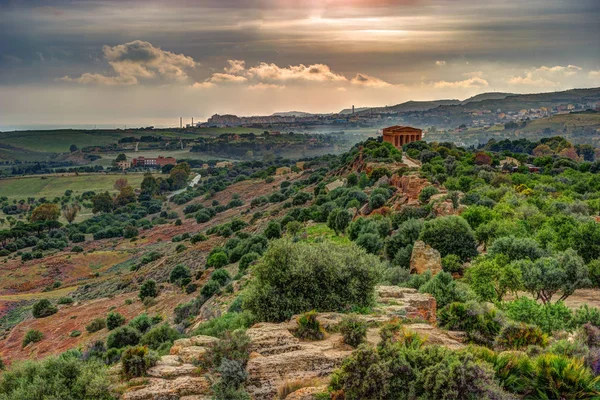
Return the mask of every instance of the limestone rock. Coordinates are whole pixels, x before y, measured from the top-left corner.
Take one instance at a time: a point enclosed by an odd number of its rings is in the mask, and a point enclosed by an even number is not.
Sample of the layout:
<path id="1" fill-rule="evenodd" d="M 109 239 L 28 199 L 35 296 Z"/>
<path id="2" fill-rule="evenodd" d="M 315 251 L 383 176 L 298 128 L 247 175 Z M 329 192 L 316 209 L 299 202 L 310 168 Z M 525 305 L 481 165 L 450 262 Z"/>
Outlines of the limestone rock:
<path id="1" fill-rule="evenodd" d="M 300 343 L 298 339 L 292 335 L 285 325 L 269 323 L 259 323 L 248 329 L 246 333 L 251 338 L 250 351 L 265 356 L 283 353 L 300 349 Z"/>
<path id="2" fill-rule="evenodd" d="M 171 380 L 155 378 L 147 378 L 148 384 L 144 386 L 133 387 L 123 394 L 123 400 L 179 400 L 185 396 L 209 395 L 210 391 L 210 383 L 205 377 L 197 377 L 183 376 Z"/>
<path id="3" fill-rule="evenodd" d="M 351 351 L 332 350 L 324 350 L 318 346 L 304 345 L 302 349 L 273 355 L 266 357 L 260 357 L 249 360 L 247 368 L 249 376 L 246 388 L 255 400 L 272 400 L 277 393 L 277 388 L 287 380 L 307 379 L 326 376 L 330 375 L 334 369 L 340 365 L 344 358 L 351 354 Z"/>
<path id="4" fill-rule="evenodd" d="M 428 324 L 422 323 L 412 324 L 405 325 L 406 328 L 420 335 L 425 340 L 427 344 L 437 345 L 441 345 L 450 349 L 457 350 L 465 347 L 465 345 L 458 340 L 454 335 L 450 335 L 446 332 Z"/>
<path id="5" fill-rule="evenodd" d="M 423 242 L 419 240 L 415 242 L 410 262 L 410 272 L 413 273 L 421 274 L 429 270 L 434 275 L 438 273 L 442 270 L 441 260 L 441 256 L 439 252 Z"/>
<path id="6" fill-rule="evenodd" d="M 322 386 L 314 387 L 308 387 L 302 388 L 288 395 L 284 400 L 315 400 L 315 395 L 321 393 L 327 392 L 327 384 Z"/>
<path id="7" fill-rule="evenodd" d="M 199 346 L 191 346 L 185 347 L 180 349 L 178 355 L 181 360 L 186 363 L 192 363 L 203 360 L 206 355 L 208 351 L 207 348 Z"/>
<path id="8" fill-rule="evenodd" d="M 197 369 L 194 365 L 187 363 L 183 363 L 178 356 L 167 355 L 160 358 L 155 366 L 151 368 L 147 371 L 147 374 L 152 377 L 167 379 L 171 379 L 180 376 L 194 374 Z"/>

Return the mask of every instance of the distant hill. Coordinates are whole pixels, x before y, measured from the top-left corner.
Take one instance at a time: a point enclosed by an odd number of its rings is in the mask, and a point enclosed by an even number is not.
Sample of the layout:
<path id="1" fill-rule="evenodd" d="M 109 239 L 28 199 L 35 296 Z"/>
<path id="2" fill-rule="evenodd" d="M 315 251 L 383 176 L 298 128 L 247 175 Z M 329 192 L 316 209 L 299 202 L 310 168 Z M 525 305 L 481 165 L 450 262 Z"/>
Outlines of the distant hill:
<path id="1" fill-rule="evenodd" d="M 472 102 L 477 102 L 487 100 L 501 100 L 506 98 L 506 97 L 515 95 L 517 95 L 512 93 L 492 92 L 488 92 L 486 93 L 482 93 L 469 98 L 461 102 L 461 104 L 466 104 Z"/>
<path id="2" fill-rule="evenodd" d="M 297 111 L 291 111 L 287 112 L 277 112 L 272 114 L 272 116 L 289 117 L 306 117 L 310 116 L 315 115 L 310 113 Z"/>
<path id="3" fill-rule="evenodd" d="M 451 100 L 420 101 L 410 101 L 392 106 L 368 108 L 357 109 L 354 111 L 358 114 L 361 114 L 373 112 L 380 113 L 393 113 L 398 112 L 421 111 L 426 111 L 440 106 L 449 105 L 456 105 L 461 104 L 460 100 L 455 99 Z"/>

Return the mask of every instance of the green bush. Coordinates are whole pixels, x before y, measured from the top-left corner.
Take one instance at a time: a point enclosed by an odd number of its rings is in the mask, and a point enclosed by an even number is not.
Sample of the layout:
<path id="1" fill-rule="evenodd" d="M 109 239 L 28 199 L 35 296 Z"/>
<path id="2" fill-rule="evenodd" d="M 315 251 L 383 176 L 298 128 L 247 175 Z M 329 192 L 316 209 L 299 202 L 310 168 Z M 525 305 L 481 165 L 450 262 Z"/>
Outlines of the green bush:
<path id="1" fill-rule="evenodd" d="M 223 337 L 227 331 L 231 332 L 239 329 L 244 330 L 256 323 L 256 317 L 248 311 L 245 311 L 240 313 L 236 312 L 228 312 L 201 324 L 193 333 L 195 335 L 202 335 L 218 337 Z"/>
<path id="2" fill-rule="evenodd" d="M 251 253 L 247 253 L 242 256 L 239 262 L 239 270 L 242 272 L 246 271 L 247 269 L 252 263 L 260 258 L 259 254 L 255 252 L 249 252 Z"/>
<path id="3" fill-rule="evenodd" d="M 206 267 L 209 268 L 214 268 L 216 269 L 221 268 L 227 265 L 228 263 L 228 258 L 226 253 L 222 251 L 213 254 L 209 256 L 206 263 Z"/>
<path id="4" fill-rule="evenodd" d="M 216 294 L 220 292 L 221 285 L 217 281 L 213 280 L 209 280 L 202 288 L 200 292 L 205 298 L 209 298 Z"/>
<path id="5" fill-rule="evenodd" d="M 348 315 L 343 318 L 339 325 L 339 329 L 342 335 L 344 343 L 349 345 L 353 347 L 357 347 L 366 340 L 367 328 L 367 324 L 358 317 L 354 315 Z"/>
<path id="6" fill-rule="evenodd" d="M 106 326 L 106 320 L 103 318 L 98 317 L 93 320 L 87 325 L 86 324 L 86 329 L 89 333 L 93 333 L 105 328 Z"/>
<path id="7" fill-rule="evenodd" d="M 419 201 L 423 204 L 425 204 L 429 202 L 430 198 L 434 195 L 439 193 L 439 190 L 434 186 L 431 185 L 424 187 L 419 194 Z"/>
<path id="8" fill-rule="evenodd" d="M 81 335 L 81 331 L 77 330 L 75 330 L 71 332 L 69 336 L 72 337 L 79 337 Z"/>
<path id="9" fill-rule="evenodd" d="M 532 345 L 542 347 L 546 347 L 548 343 L 548 338 L 539 327 L 522 323 L 511 323 L 504 326 L 496 339 L 495 346 L 504 350 L 522 350 Z"/>
<path id="10" fill-rule="evenodd" d="M 526 297 L 521 297 L 513 301 L 501 303 L 501 307 L 504 311 L 507 317 L 515 321 L 538 326 L 546 333 L 550 334 L 557 331 L 573 329 L 573 312 L 561 302 L 545 304 L 541 304 L 534 300 Z"/>
<path id="11" fill-rule="evenodd" d="M 208 365 L 214 368 L 218 367 L 221 363 L 223 359 L 238 361 L 242 367 L 245 367 L 249 357 L 249 353 L 250 337 L 242 330 L 236 330 L 232 332 L 225 332 L 221 340 L 215 343 L 209 350 L 206 359 Z"/>
<path id="12" fill-rule="evenodd" d="M 50 357 L 36 361 L 28 361 L 12 365 L 10 370 L 3 372 L 0 378 L 0 399 L 5 400 L 67 399 L 80 400 L 88 399 L 101 400 L 114 400 L 115 396 L 111 391 L 111 384 L 105 364 L 96 360 L 83 361 L 76 355 L 69 352 L 57 357 Z"/>
<path id="13" fill-rule="evenodd" d="M 268 239 L 277 239 L 281 237 L 281 226 L 279 222 L 274 221 L 270 221 L 263 233 Z"/>
<path id="14" fill-rule="evenodd" d="M 297 321 L 298 327 L 294 333 L 297 338 L 308 340 L 320 340 L 324 339 L 325 335 L 324 330 L 319 322 L 316 318 L 317 316 L 317 312 L 313 310 L 302 314 L 298 317 Z"/>
<path id="15" fill-rule="evenodd" d="M 67 305 L 72 304 L 74 303 L 74 299 L 71 297 L 62 297 L 58 299 L 57 304 L 62 305 Z"/>
<path id="16" fill-rule="evenodd" d="M 114 348 L 119 349 L 128 346 L 134 346 L 138 344 L 141 337 L 140 333 L 136 330 L 128 326 L 123 326 L 116 329 L 109 335 L 107 339 L 106 344 L 108 349 Z"/>
<path id="17" fill-rule="evenodd" d="M 146 299 L 147 298 L 154 298 L 158 296 L 158 289 L 155 281 L 151 279 L 146 281 L 145 281 L 140 288 L 139 297 L 142 301 Z"/>
<path id="18" fill-rule="evenodd" d="M 511 399 L 496 383 L 493 370 L 486 364 L 468 353 L 451 351 L 440 346 L 421 346 L 421 341 L 417 340 L 405 345 L 401 343 L 381 346 L 375 349 L 367 345 L 361 346 L 342 362 L 341 367 L 332 374 L 330 388 L 336 394 L 341 393 L 345 400 L 381 399 L 433 399 L 454 400 L 477 399 Z"/>
<path id="19" fill-rule="evenodd" d="M 190 269 L 186 266 L 182 264 L 177 264 L 170 273 L 169 278 L 170 283 L 180 286 L 183 279 L 190 278 L 191 278 L 191 273 Z"/>
<path id="20" fill-rule="evenodd" d="M 154 327 L 148 331 L 145 335 L 143 335 L 139 343 L 146 346 L 154 350 L 158 350 L 163 344 L 167 343 L 171 344 L 181 336 L 177 330 L 165 323 L 161 325 Z"/>
<path id="21" fill-rule="evenodd" d="M 442 308 L 451 303 L 456 301 L 463 302 L 467 300 L 471 297 L 468 286 L 460 282 L 456 282 L 448 272 L 442 271 L 418 288 L 421 293 L 428 293 L 434 296 L 436 300 L 437 307 Z"/>
<path id="22" fill-rule="evenodd" d="M 248 375 L 240 362 L 223 358 L 220 365 L 218 366 L 217 371 L 219 374 L 219 378 L 213 387 L 214 396 L 215 400 L 249 400 L 251 399 L 250 395 L 243 390 L 242 385 L 247 379 Z"/>
<path id="23" fill-rule="evenodd" d="M 121 356 L 122 369 L 123 375 L 129 379 L 136 377 L 142 377 L 146 375 L 147 370 L 155 365 L 158 360 L 158 355 L 152 351 L 149 351 L 147 347 L 143 346 L 133 346 L 135 347 L 130 347 L 124 350 Z"/>
<path id="24" fill-rule="evenodd" d="M 231 281 L 231 277 L 228 272 L 224 269 L 219 269 L 215 271 L 212 273 L 210 280 L 215 281 L 221 286 L 224 286 L 230 279 Z"/>
<path id="25" fill-rule="evenodd" d="M 474 233 L 468 223 L 462 218 L 458 216 L 448 216 L 444 217 L 439 217 L 425 222 L 419 238 L 434 248 L 439 251 L 442 257 L 452 254 L 459 256 L 463 261 L 468 259 L 477 255 L 477 243 Z"/>
<path id="26" fill-rule="evenodd" d="M 131 327 L 137 330 L 142 334 L 146 332 L 151 328 L 153 324 L 152 321 L 146 313 L 144 313 L 137 316 L 130 320 L 131 321 L 127 324 Z"/>
<path id="27" fill-rule="evenodd" d="M 374 288 L 380 277 L 383 267 L 377 257 L 370 255 L 355 245 L 342 245 L 327 241 L 320 243 L 295 243 L 287 239 L 282 239 L 273 242 L 261 260 L 253 268 L 253 278 L 244 297 L 244 308 L 249 310 L 262 321 L 285 321 L 294 315 L 313 309 L 320 311 L 338 311 L 349 310 L 353 307 L 370 307 L 374 302 Z"/>
<path id="28" fill-rule="evenodd" d="M 30 330 L 28 331 L 27 331 L 22 342 L 22 348 L 26 347 L 29 343 L 36 343 L 42 340 L 43 338 L 43 333 L 37 330 Z"/>
<path id="29" fill-rule="evenodd" d="M 107 315 L 106 320 L 106 325 L 109 331 L 115 329 L 120 326 L 124 324 L 126 320 L 125 319 L 120 313 L 112 312 L 111 312 Z"/>
<path id="30" fill-rule="evenodd" d="M 449 254 L 442 258 L 442 266 L 443 270 L 449 273 L 461 273 L 463 269 L 463 264 L 461 261 L 460 257 L 454 254 Z"/>
<path id="31" fill-rule="evenodd" d="M 43 318 L 54 314 L 58 311 L 57 307 L 53 305 L 49 300 L 45 299 L 41 299 L 34 304 L 32 309 L 32 313 L 35 318 Z"/>
<path id="32" fill-rule="evenodd" d="M 478 303 L 474 301 L 470 301 L 466 303 L 454 302 L 441 309 L 437 316 L 438 326 L 444 329 L 451 330 L 462 331 L 466 332 L 468 341 L 473 343 L 492 347 L 495 338 L 500 332 L 505 323 L 505 319 L 502 313 L 489 303 Z"/>

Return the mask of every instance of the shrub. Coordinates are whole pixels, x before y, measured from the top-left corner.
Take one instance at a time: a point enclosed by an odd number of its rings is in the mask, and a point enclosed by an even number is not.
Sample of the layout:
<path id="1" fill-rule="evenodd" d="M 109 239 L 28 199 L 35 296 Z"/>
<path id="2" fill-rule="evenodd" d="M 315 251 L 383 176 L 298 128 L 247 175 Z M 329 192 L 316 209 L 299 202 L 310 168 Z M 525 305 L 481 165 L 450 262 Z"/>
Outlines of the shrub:
<path id="1" fill-rule="evenodd" d="M 281 226 L 279 222 L 274 221 L 270 221 L 263 233 L 268 239 L 277 239 L 281 237 Z"/>
<path id="2" fill-rule="evenodd" d="M 210 279 L 213 281 L 217 281 L 220 286 L 224 286 L 231 278 L 231 277 L 228 272 L 224 269 L 220 269 L 213 272 Z"/>
<path id="3" fill-rule="evenodd" d="M 130 320 L 131 321 L 127 324 L 131 327 L 137 330 L 142 334 L 146 332 L 151 328 L 153 324 L 151 320 L 146 313 L 144 313 L 137 316 Z"/>
<path id="4" fill-rule="evenodd" d="M 42 340 L 43 338 L 43 333 L 37 330 L 30 330 L 26 332 L 26 333 L 23 340 L 22 345 L 23 348 L 27 346 L 30 343 L 36 343 Z"/>
<path id="5" fill-rule="evenodd" d="M 124 376 L 130 379 L 136 377 L 141 377 L 146 375 L 147 370 L 155 365 L 158 360 L 158 355 L 152 351 L 149 351 L 147 347 L 143 346 L 134 346 L 124 350 L 121 356 L 122 370 Z"/>
<path id="6" fill-rule="evenodd" d="M 522 323 L 517 324 L 509 324 L 504 327 L 496 339 L 496 347 L 506 350 L 522 350 L 531 345 L 535 345 L 543 347 L 547 346 L 548 342 L 548 338 L 539 327 Z"/>
<path id="7" fill-rule="evenodd" d="M 376 193 L 371 196 L 371 197 L 369 201 L 369 205 L 371 209 L 375 210 L 381 207 L 386 204 L 386 199 L 382 194 Z"/>
<path id="8" fill-rule="evenodd" d="M 119 313 L 114 312 L 110 312 L 107 316 L 106 321 L 106 325 L 109 331 L 117 328 L 125 323 L 125 317 L 124 317 Z"/>
<path id="9" fill-rule="evenodd" d="M 178 324 L 185 321 L 190 317 L 197 315 L 200 309 L 204 302 L 204 299 L 197 298 L 186 303 L 182 303 L 177 305 L 174 311 L 174 321 Z"/>
<path id="10" fill-rule="evenodd" d="M 455 254 L 464 260 L 477 255 L 477 242 L 473 231 L 466 221 L 460 217 L 456 216 L 446 216 L 427 221 L 425 222 L 420 235 L 421 240 L 428 244 L 440 252 L 441 256 L 444 257 L 450 254 Z"/>
<path id="11" fill-rule="evenodd" d="M 199 233 L 191 237 L 190 241 L 192 244 L 196 244 L 196 243 L 208 240 L 208 237 L 202 233 Z"/>
<path id="12" fill-rule="evenodd" d="M 73 246 L 71 250 L 72 252 L 77 253 L 82 253 L 84 251 L 83 247 L 79 246 Z"/>
<path id="13" fill-rule="evenodd" d="M 140 340 L 141 335 L 138 331 L 128 326 L 123 326 L 114 330 L 108 337 L 106 342 L 107 348 L 122 348 L 128 346 L 134 346 L 138 344 Z"/>
<path id="14" fill-rule="evenodd" d="M 250 397 L 241 387 L 246 380 L 248 375 L 241 363 L 238 361 L 223 358 L 217 370 L 220 376 L 218 381 L 213 387 L 214 396 L 216 400 L 250 400 Z"/>
<path id="15" fill-rule="evenodd" d="M 442 258 L 442 266 L 443 270 L 449 273 L 458 273 L 462 272 L 463 266 L 460 257 L 454 254 L 449 254 Z"/>
<path id="16" fill-rule="evenodd" d="M 220 288 L 221 286 L 217 281 L 213 280 L 209 280 L 202 288 L 200 292 L 205 298 L 209 298 L 213 296 L 215 294 L 220 292 Z"/>
<path id="17" fill-rule="evenodd" d="M 226 332 L 231 332 L 239 329 L 243 330 L 253 325 L 256 321 L 256 317 L 247 311 L 239 313 L 230 311 L 220 316 L 203 323 L 192 333 L 195 335 L 204 335 L 218 337 L 223 337 Z"/>
<path id="18" fill-rule="evenodd" d="M 323 328 L 317 319 L 317 312 L 313 310 L 305 313 L 299 316 L 297 320 L 298 326 L 295 332 L 295 336 L 301 339 L 310 340 L 321 340 L 325 337 Z"/>
<path id="19" fill-rule="evenodd" d="M 428 293 L 434 296 L 436 300 L 437 307 L 442 308 L 451 303 L 457 301 L 466 301 L 469 296 L 467 287 L 463 286 L 455 281 L 451 275 L 445 271 L 441 271 L 419 288 L 420 293 Z"/>
<path id="20" fill-rule="evenodd" d="M 522 259 L 529 259 L 533 261 L 545 256 L 545 252 L 534 239 L 510 236 L 506 237 L 502 237 L 495 240 L 489 248 L 489 253 L 492 257 L 501 254 L 507 256 L 510 262 L 511 261 Z"/>
<path id="21" fill-rule="evenodd" d="M 355 315 L 350 315 L 343 318 L 339 325 L 339 329 L 343 337 L 344 343 L 349 345 L 353 347 L 357 347 L 366 340 L 367 324 Z"/>
<path id="22" fill-rule="evenodd" d="M 228 258 L 226 253 L 222 251 L 218 251 L 208 257 L 206 264 L 206 268 L 214 268 L 216 269 L 221 268 L 227 265 L 228 263 Z"/>
<path id="23" fill-rule="evenodd" d="M 190 269 L 182 264 L 177 264 L 173 269 L 170 274 L 169 279 L 170 282 L 179 286 L 181 286 L 182 279 L 191 278 L 191 273 Z"/>
<path id="24" fill-rule="evenodd" d="M 77 354 L 67 353 L 59 356 L 50 357 L 36 361 L 29 361 L 12 365 L 10 370 L 3 372 L 0 378 L 0 398 L 4 400 L 57 399 L 80 399 L 113 400 L 114 397 L 110 387 L 111 383 L 107 373 L 108 369 L 103 363 L 96 360 L 83 361 Z"/>
<path id="25" fill-rule="evenodd" d="M 429 202 L 430 198 L 434 195 L 439 193 L 439 190 L 434 186 L 430 185 L 423 188 L 419 194 L 419 201 L 423 204 L 425 204 Z"/>
<path id="26" fill-rule="evenodd" d="M 32 313 L 35 318 L 43 318 L 54 314 L 58 311 L 57 307 L 53 305 L 49 300 L 45 299 L 41 299 L 34 304 L 32 309 Z"/>
<path id="27" fill-rule="evenodd" d="M 71 332 L 69 336 L 72 337 L 79 337 L 81 335 L 81 331 L 77 330 L 75 330 Z"/>
<path id="28" fill-rule="evenodd" d="M 147 346 L 152 349 L 156 350 L 160 348 L 164 343 L 169 343 L 171 344 L 180 337 L 180 333 L 166 323 L 161 325 L 154 327 L 147 332 L 140 340 L 140 344 Z"/>
<path id="29" fill-rule="evenodd" d="M 550 334 L 556 331 L 572 329 L 572 311 L 561 302 L 550 304 L 541 304 L 534 300 L 526 297 L 521 297 L 512 301 L 502 303 L 501 307 L 505 312 L 507 317 L 515 321 L 539 326 L 543 332 Z"/>
<path id="30" fill-rule="evenodd" d="M 57 304 L 61 305 L 65 305 L 72 304 L 74 303 L 74 299 L 71 297 L 62 297 L 58 299 Z"/>
<path id="31" fill-rule="evenodd" d="M 209 350 L 206 359 L 209 365 L 215 367 L 219 366 L 223 359 L 238 361 L 242 367 L 245 367 L 249 357 L 249 351 L 250 339 L 243 330 L 236 330 L 232 332 L 226 332 L 221 340 L 215 343 Z"/>
<path id="32" fill-rule="evenodd" d="M 259 254 L 255 252 L 251 252 L 243 255 L 240 260 L 238 266 L 240 271 L 242 272 L 246 271 L 249 265 L 260 258 Z"/>
<path id="33" fill-rule="evenodd" d="M 155 281 L 153 280 L 146 280 L 142 285 L 140 289 L 139 296 L 139 297 L 142 301 L 146 299 L 147 298 L 154 298 L 158 296 L 158 289 Z"/>
<path id="34" fill-rule="evenodd" d="M 106 327 L 106 320 L 103 318 L 98 317 L 93 320 L 87 325 L 86 324 L 86 329 L 89 333 L 93 333 L 98 331 Z"/>
<path id="35" fill-rule="evenodd" d="M 470 301 L 466 303 L 454 302 L 441 309 L 438 314 L 438 326 L 444 329 L 462 331 L 466 332 L 468 340 L 473 343 L 488 346 L 492 346 L 495 338 L 499 333 L 505 323 L 505 319 L 502 313 L 490 304 L 481 304 L 474 301 Z"/>
<path id="36" fill-rule="evenodd" d="M 364 249 L 371 254 L 378 254 L 383 247 L 384 244 L 379 235 L 372 233 L 364 233 L 359 235 L 355 242 L 359 246 Z"/>
<path id="37" fill-rule="evenodd" d="M 244 297 L 244 308 L 249 310 L 262 321 L 283 321 L 294 315 L 313 309 L 320 311 L 337 311 L 348 310 L 354 307 L 368 307 L 374 303 L 374 288 L 379 279 L 383 268 L 377 257 L 367 254 L 355 245 L 343 245 L 325 241 L 321 243 L 294 243 L 287 239 L 281 239 L 273 242 L 261 260 L 253 269 L 254 277 Z"/>

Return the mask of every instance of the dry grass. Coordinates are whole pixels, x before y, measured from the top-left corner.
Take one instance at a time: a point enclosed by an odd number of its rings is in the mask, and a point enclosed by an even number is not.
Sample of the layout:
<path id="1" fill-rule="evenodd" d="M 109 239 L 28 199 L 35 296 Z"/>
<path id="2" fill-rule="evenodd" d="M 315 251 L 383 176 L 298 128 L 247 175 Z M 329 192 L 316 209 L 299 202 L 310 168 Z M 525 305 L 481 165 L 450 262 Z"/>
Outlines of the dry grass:
<path id="1" fill-rule="evenodd" d="M 322 381 L 317 378 L 301 378 L 303 379 L 286 380 L 279 386 L 277 391 L 279 400 L 284 400 L 287 396 L 296 391 L 303 388 L 308 387 L 316 387 L 321 385 Z"/>

